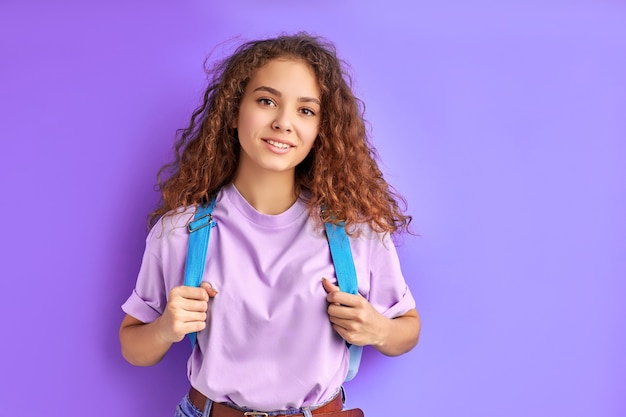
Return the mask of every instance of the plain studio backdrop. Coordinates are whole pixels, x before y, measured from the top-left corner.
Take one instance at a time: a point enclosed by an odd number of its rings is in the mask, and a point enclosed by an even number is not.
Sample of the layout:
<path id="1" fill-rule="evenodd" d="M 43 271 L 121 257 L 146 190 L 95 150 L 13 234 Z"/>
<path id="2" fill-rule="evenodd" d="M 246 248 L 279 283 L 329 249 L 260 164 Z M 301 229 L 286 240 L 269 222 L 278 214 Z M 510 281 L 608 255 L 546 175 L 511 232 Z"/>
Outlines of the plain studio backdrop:
<path id="1" fill-rule="evenodd" d="M 170 416 L 187 388 L 185 365 L 188 343 L 177 344 L 157 367 L 135 368 L 122 359 L 116 332 L 123 315 L 120 307 L 134 286 L 146 237 L 146 216 L 159 200 L 154 188 L 156 169 L 169 160 L 176 129 L 184 127 L 204 88 L 203 60 L 225 56 L 241 41 L 304 30 L 331 39 L 351 68 L 356 94 L 366 102 L 366 114 L 386 177 L 406 198 L 417 236 L 405 236 L 398 248 L 404 271 L 422 316 L 423 328 L 419 347 L 402 357 L 388 358 L 366 348 L 360 374 L 347 385 L 348 405 L 363 407 L 367 416 L 623 417 L 626 412 L 626 5 L 623 1 L 355 1 L 294 2 L 285 0 L 0 1 L 0 189 L 1 193 L 0 262 L 0 416 Z"/>

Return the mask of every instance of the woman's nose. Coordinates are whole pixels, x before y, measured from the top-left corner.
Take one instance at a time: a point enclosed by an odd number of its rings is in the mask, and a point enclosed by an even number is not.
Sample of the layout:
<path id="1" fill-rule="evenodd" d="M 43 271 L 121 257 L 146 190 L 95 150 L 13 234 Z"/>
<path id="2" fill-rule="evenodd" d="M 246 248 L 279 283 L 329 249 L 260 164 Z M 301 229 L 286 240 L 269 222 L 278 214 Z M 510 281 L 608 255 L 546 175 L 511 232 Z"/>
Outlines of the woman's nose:
<path id="1" fill-rule="evenodd" d="M 292 127 L 288 117 L 287 116 L 285 111 L 282 111 L 278 113 L 276 118 L 272 124 L 272 127 L 274 130 L 290 132 L 292 131 Z"/>

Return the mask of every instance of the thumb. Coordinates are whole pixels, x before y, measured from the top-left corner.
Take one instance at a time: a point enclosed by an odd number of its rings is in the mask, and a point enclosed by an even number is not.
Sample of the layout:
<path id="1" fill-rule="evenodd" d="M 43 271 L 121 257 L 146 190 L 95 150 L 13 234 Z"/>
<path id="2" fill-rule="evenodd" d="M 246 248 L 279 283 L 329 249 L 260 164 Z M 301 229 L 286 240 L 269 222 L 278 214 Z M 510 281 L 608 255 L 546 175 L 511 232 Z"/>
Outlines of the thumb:
<path id="1" fill-rule="evenodd" d="M 340 288 L 332 283 L 328 279 L 324 277 L 323 279 L 322 277 L 322 284 L 326 292 L 328 293 L 340 291 Z"/>
<path id="2" fill-rule="evenodd" d="M 210 283 L 206 282 L 202 282 L 200 286 L 202 288 L 206 291 L 209 296 L 209 297 L 213 297 L 218 294 L 218 292 Z"/>

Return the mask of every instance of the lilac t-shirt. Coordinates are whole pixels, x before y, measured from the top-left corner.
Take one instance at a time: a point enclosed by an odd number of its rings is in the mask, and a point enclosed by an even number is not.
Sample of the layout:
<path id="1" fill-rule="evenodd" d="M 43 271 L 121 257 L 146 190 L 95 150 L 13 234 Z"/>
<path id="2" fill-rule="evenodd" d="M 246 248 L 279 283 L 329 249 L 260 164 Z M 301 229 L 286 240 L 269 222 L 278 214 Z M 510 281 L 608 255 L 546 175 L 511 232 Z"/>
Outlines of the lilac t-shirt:
<path id="1" fill-rule="evenodd" d="M 317 230 L 302 201 L 298 201 L 286 211 L 278 215 L 266 215 L 254 210 L 232 184 L 223 188 L 218 195 L 213 217 L 216 223 L 211 233 L 203 281 L 210 282 L 219 292 L 210 302 L 206 329 L 198 334 L 198 342 L 188 361 L 188 374 L 191 385 L 214 401 L 228 402 L 258 410 L 279 410 L 319 404 L 331 398 L 342 384 L 347 373 L 349 358 L 346 344 L 332 328 L 327 315 L 326 293 L 320 278 L 325 277 L 336 283 L 336 276 L 324 230 Z M 186 225 L 193 214 L 193 208 L 183 209 L 157 222 L 147 237 L 145 251 L 135 290 L 122 307 L 126 313 L 144 322 L 154 321 L 164 310 L 169 292 L 172 288 L 183 284 L 188 237 Z M 387 237 L 383 239 L 368 229 L 359 237 L 350 239 L 358 280 L 359 293 L 386 317 L 392 318 L 404 314 L 416 305 L 403 277 L 393 242 Z"/>

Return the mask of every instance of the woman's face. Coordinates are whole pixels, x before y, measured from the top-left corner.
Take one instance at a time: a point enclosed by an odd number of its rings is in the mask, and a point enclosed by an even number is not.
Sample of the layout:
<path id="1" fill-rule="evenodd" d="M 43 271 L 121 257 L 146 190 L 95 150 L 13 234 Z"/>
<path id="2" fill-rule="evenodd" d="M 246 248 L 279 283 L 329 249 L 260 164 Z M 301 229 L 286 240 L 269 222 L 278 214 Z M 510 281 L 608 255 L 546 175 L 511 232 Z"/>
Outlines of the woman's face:
<path id="1" fill-rule="evenodd" d="M 237 129 L 241 149 L 238 169 L 239 173 L 246 170 L 248 174 L 261 175 L 268 173 L 282 173 L 294 175 L 296 166 L 306 158 L 314 143 L 319 132 L 321 98 L 319 86 L 313 70 L 305 62 L 289 59 L 274 59 L 258 69 L 249 80 L 240 103 L 238 115 L 233 127 Z"/>

